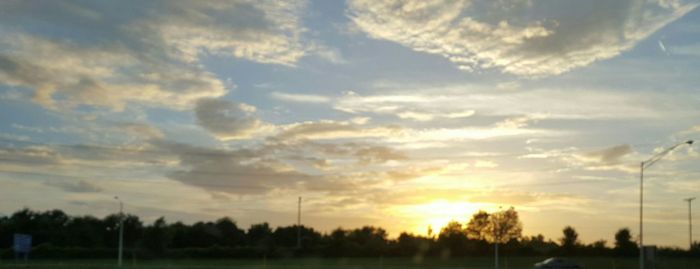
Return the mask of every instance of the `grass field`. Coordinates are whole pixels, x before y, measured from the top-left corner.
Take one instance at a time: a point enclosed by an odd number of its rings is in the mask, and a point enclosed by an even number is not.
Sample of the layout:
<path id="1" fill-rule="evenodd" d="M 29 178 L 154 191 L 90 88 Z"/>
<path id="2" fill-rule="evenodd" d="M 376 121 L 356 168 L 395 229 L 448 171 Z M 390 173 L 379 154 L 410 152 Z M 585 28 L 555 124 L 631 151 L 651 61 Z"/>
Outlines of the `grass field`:
<path id="1" fill-rule="evenodd" d="M 239 268 L 244 269 L 302 269 L 306 268 L 313 269 L 329 269 L 333 268 L 352 269 L 397 269 L 404 268 L 427 269 L 455 269 L 459 268 L 472 269 L 488 269 L 493 268 L 493 260 L 489 258 L 458 258 L 445 260 L 434 258 L 419 260 L 407 258 L 381 258 L 317 259 L 237 260 L 159 260 L 141 261 L 126 260 L 123 268 L 144 269 L 174 268 L 193 269 Z M 117 268 L 115 260 L 68 260 L 64 261 L 50 260 L 44 260 L 30 261 L 26 264 L 5 260 L 0 262 L 1 269 L 21 268 L 25 269 L 38 268 L 44 269 L 55 268 L 96 269 Z M 604 258 L 576 258 L 575 260 L 589 269 L 628 269 L 638 268 L 637 259 L 631 258 L 622 259 Z M 681 269 L 700 268 L 700 259 L 679 259 L 658 260 L 655 267 L 648 266 L 647 268 L 662 269 Z M 512 257 L 502 259 L 501 269 L 530 269 L 534 263 L 543 259 L 534 257 Z"/>

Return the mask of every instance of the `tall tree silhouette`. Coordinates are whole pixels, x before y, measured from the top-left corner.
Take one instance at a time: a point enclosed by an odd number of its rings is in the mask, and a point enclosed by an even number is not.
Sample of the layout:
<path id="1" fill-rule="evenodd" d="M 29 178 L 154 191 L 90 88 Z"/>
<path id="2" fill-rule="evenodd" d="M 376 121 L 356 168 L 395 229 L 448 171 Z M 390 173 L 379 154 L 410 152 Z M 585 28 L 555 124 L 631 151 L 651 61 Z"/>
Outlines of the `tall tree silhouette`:
<path id="1" fill-rule="evenodd" d="M 466 233 L 469 238 L 479 240 L 486 240 L 486 230 L 490 224 L 491 218 L 490 214 L 481 210 L 474 214 L 468 223 L 466 229 Z"/>
<path id="2" fill-rule="evenodd" d="M 616 255 L 621 256 L 633 256 L 638 254 L 638 248 L 637 243 L 632 241 L 632 236 L 630 230 L 627 228 L 622 228 L 616 232 L 615 237 L 615 245 L 614 250 Z"/>
<path id="3" fill-rule="evenodd" d="M 571 255 L 575 254 L 576 251 L 580 244 L 578 237 L 578 234 L 574 228 L 570 226 L 566 226 L 563 230 L 563 236 L 560 240 L 562 250 L 564 254 Z"/>
<path id="4" fill-rule="evenodd" d="M 437 242 L 441 249 L 442 255 L 447 256 L 460 256 L 464 255 L 469 251 L 468 246 L 468 240 L 466 232 L 462 224 L 456 221 L 450 221 L 446 226 L 442 228 L 438 236 L 438 240 Z"/>

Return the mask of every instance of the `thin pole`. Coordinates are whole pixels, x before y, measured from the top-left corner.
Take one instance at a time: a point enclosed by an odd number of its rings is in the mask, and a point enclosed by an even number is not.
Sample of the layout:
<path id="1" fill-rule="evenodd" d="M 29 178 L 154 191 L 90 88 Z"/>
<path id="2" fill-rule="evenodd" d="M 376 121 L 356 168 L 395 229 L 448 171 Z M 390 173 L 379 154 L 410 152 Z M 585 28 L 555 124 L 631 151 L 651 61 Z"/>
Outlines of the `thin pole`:
<path id="1" fill-rule="evenodd" d="M 696 199 L 694 196 L 693 198 L 689 198 L 685 199 L 684 200 L 688 202 L 688 210 L 689 228 L 689 250 L 692 250 L 693 243 L 692 238 L 692 201 Z"/>
<path id="2" fill-rule="evenodd" d="M 640 170 L 640 197 L 639 220 L 639 249 L 640 253 L 639 257 L 640 269 L 644 269 L 644 260 L 643 237 L 643 185 L 644 171 L 644 167 L 645 163 L 641 161 Z"/>
<path id="3" fill-rule="evenodd" d="M 302 197 L 299 197 L 298 200 L 298 206 L 297 225 L 297 248 L 301 248 L 301 207 Z"/>
<path id="4" fill-rule="evenodd" d="M 499 243 L 497 241 L 495 244 L 495 269 L 498 269 L 499 267 L 499 262 L 498 247 Z"/>
<path id="5" fill-rule="evenodd" d="M 119 201 L 120 205 L 120 215 L 119 228 L 120 226 L 119 233 L 119 239 L 118 266 L 122 268 L 123 252 L 123 232 L 124 222 L 123 207 L 123 203 L 120 199 Z"/>

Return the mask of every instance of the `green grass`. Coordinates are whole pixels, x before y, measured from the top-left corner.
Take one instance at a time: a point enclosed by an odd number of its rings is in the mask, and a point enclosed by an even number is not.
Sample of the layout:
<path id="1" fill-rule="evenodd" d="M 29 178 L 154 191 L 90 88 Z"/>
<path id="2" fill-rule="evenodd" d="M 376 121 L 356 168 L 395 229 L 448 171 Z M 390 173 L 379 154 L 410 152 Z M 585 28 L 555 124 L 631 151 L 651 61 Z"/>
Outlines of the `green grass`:
<path id="1" fill-rule="evenodd" d="M 125 260 L 124 268 L 133 269 L 178 269 L 222 269 L 226 268 L 237 269 L 327 269 L 335 268 L 350 269 L 399 269 L 403 268 L 416 269 L 488 269 L 493 268 L 493 258 L 478 257 L 476 258 L 455 258 L 451 259 L 427 258 L 422 260 L 407 258 L 353 258 L 321 259 L 307 258 L 303 259 L 247 260 L 157 260 L 141 261 Z M 0 269 L 47 269 L 51 268 L 100 269 L 108 269 L 117 268 L 115 260 L 42 260 L 30 261 L 26 264 L 5 260 L 0 262 Z M 614 259 L 610 258 L 574 258 L 588 269 L 631 269 L 638 268 L 637 259 L 633 258 Z M 700 259 L 663 259 L 657 262 L 655 269 L 673 269 L 700 268 Z M 534 263 L 543 259 L 535 257 L 511 257 L 502 259 L 501 269 L 530 269 Z"/>

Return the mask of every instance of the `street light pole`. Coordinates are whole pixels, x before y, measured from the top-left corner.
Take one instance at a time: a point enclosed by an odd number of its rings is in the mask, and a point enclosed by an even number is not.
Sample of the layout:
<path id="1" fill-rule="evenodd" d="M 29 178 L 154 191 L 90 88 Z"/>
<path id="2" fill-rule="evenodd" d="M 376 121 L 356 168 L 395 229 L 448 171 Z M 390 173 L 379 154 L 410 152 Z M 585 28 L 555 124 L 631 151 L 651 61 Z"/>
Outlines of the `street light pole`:
<path id="1" fill-rule="evenodd" d="M 689 227 L 689 250 L 692 250 L 693 243 L 692 238 L 692 201 L 696 199 L 697 198 L 694 197 L 690 198 L 684 199 L 684 201 L 688 202 L 688 209 Z"/>
<path id="2" fill-rule="evenodd" d="M 654 155 L 649 159 L 641 163 L 640 168 L 640 199 L 639 222 L 639 228 L 640 232 L 639 237 L 639 259 L 640 269 L 644 269 L 644 265 L 645 261 L 644 256 L 643 231 L 643 194 L 644 190 L 643 188 L 644 172 L 645 168 L 649 168 L 664 157 L 669 153 L 678 147 L 685 144 L 689 145 L 689 146 L 693 144 L 693 140 L 689 140 L 684 142 L 677 144 L 665 150 Z"/>
<path id="3" fill-rule="evenodd" d="M 123 252 L 123 226 L 124 221 L 123 208 L 123 202 L 119 199 L 118 195 L 113 198 L 116 199 L 119 203 L 120 208 L 119 219 L 119 236 L 118 257 L 118 266 L 122 268 Z"/>
<path id="4" fill-rule="evenodd" d="M 301 195 L 298 199 L 298 206 L 297 225 L 297 249 L 301 249 L 301 207 L 302 199 Z"/>
<path id="5" fill-rule="evenodd" d="M 640 166 L 640 197 L 639 220 L 639 257 L 640 269 L 644 269 L 644 261 L 643 238 L 643 188 L 644 168 L 645 164 L 643 161 Z"/>

